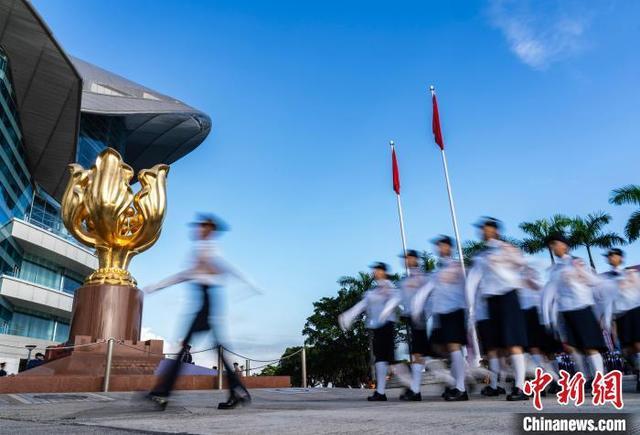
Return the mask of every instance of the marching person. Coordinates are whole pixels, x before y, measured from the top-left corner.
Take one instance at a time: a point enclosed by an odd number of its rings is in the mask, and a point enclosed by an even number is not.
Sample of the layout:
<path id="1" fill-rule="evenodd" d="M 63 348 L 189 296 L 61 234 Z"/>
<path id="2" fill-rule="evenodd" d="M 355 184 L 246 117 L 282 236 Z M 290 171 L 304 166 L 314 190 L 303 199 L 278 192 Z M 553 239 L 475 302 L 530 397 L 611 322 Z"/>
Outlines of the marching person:
<path id="1" fill-rule="evenodd" d="M 366 313 L 366 327 L 373 331 L 373 352 L 375 360 L 376 389 L 372 396 L 368 397 L 367 401 L 387 401 L 386 391 L 386 378 L 390 364 L 395 363 L 395 353 L 394 330 L 397 319 L 396 308 L 402 299 L 398 290 L 389 279 L 388 267 L 385 263 L 377 262 L 371 266 L 375 283 L 373 288 L 367 291 L 360 302 L 339 316 L 338 321 L 341 328 L 345 331 L 349 329 L 357 317 L 362 313 Z"/>
<path id="2" fill-rule="evenodd" d="M 411 361 L 411 381 L 410 385 L 400 397 L 401 400 L 414 401 L 422 401 L 421 390 L 422 373 L 425 367 L 425 358 L 430 352 L 430 344 L 427 335 L 425 322 L 412 322 L 411 317 L 411 313 L 412 303 L 418 291 L 426 282 L 426 273 L 421 270 L 419 260 L 419 256 L 416 250 L 411 249 L 406 251 L 405 261 L 409 271 L 409 275 L 404 278 L 400 283 L 402 313 L 401 319 L 408 329 L 408 342 Z"/>
<path id="3" fill-rule="evenodd" d="M 465 364 L 462 347 L 467 344 L 466 307 L 465 278 L 460 262 L 451 258 L 453 241 L 449 236 L 440 236 L 434 242 L 437 249 L 439 258 L 437 268 L 426 284 L 419 291 L 414 300 L 412 312 L 413 319 L 416 323 L 421 321 L 426 303 L 430 303 L 430 310 L 432 314 L 434 327 L 430 338 L 433 344 L 441 346 L 448 352 L 451 362 L 451 371 L 455 381 L 455 386 L 445 391 L 443 398 L 448 401 L 469 401 L 465 386 Z"/>
<path id="4" fill-rule="evenodd" d="M 509 355 L 514 374 L 514 388 L 507 397 L 508 401 L 528 400 L 528 396 L 523 393 L 526 368 L 523 350 L 527 343 L 526 326 L 522 316 L 517 290 L 522 287 L 522 272 L 526 262 L 520 250 L 514 246 L 500 239 L 500 220 L 486 216 L 476 226 L 480 229 L 485 248 L 474 259 L 474 267 L 477 278 L 467 280 L 467 300 L 476 302 L 470 310 L 470 317 L 474 318 L 475 305 L 483 309 L 486 302 L 487 321 L 483 347 L 489 356 L 489 368 L 498 380 L 500 365 L 497 352 L 501 350 L 505 354 Z M 498 395 L 497 386 L 491 395 Z M 481 300 L 477 301 L 476 296 L 480 296 Z"/>
<path id="5" fill-rule="evenodd" d="M 193 223 L 195 240 L 193 250 L 192 266 L 187 270 L 172 276 L 154 285 L 145 287 L 143 291 L 148 294 L 169 286 L 186 281 L 193 281 L 195 291 L 200 298 L 200 308 L 195 316 L 189 329 L 182 342 L 182 347 L 177 359 L 173 360 L 167 372 L 151 391 L 147 397 L 163 409 L 167 407 L 169 396 L 175 384 L 180 368 L 179 361 L 185 360 L 190 348 L 190 341 L 195 333 L 212 331 L 214 343 L 219 350 L 224 347 L 220 340 L 220 328 L 221 306 L 217 303 L 211 304 L 212 299 L 216 302 L 220 286 L 225 275 L 233 275 L 255 289 L 255 286 L 224 262 L 217 252 L 214 239 L 222 231 L 226 231 L 226 226 L 218 219 L 210 215 L 202 215 Z M 237 374 L 227 359 L 223 358 L 224 369 L 229 390 L 228 400 L 219 404 L 218 409 L 231 409 L 241 405 L 248 405 L 251 400 L 249 393 L 242 383 Z"/>
<path id="6" fill-rule="evenodd" d="M 542 286 L 538 272 L 530 266 L 526 265 L 523 271 L 523 286 L 519 290 L 519 295 L 521 307 L 526 324 L 527 340 L 527 351 L 535 367 L 540 367 L 552 376 L 555 382 L 549 386 L 548 391 L 552 394 L 557 393 L 559 387 L 557 383 L 559 377 L 556 370 L 549 361 L 546 356 L 548 354 L 554 354 L 562 351 L 562 345 L 548 332 L 543 323 L 540 309 L 541 301 Z"/>
<path id="7" fill-rule="evenodd" d="M 636 392 L 640 392 L 640 276 L 636 270 L 623 268 L 624 252 L 618 248 L 612 248 L 605 255 L 611 269 L 603 274 L 609 285 L 607 306 L 605 310 L 605 319 L 604 323 L 607 330 L 613 330 L 621 347 L 629 357 L 633 360 L 636 371 Z"/>
<path id="8" fill-rule="evenodd" d="M 594 289 L 603 283 L 582 260 L 569 255 L 569 243 L 563 234 L 557 233 L 549 237 L 549 245 L 556 260 L 550 271 L 549 280 L 543 289 L 542 298 L 542 309 L 544 325 L 549 328 L 555 325 L 569 351 L 572 355 L 578 370 L 586 374 L 582 355 L 586 355 L 592 370 L 592 377 L 598 371 L 604 373 L 603 359 L 600 352 L 606 350 L 606 346 L 600 325 L 594 312 Z"/>

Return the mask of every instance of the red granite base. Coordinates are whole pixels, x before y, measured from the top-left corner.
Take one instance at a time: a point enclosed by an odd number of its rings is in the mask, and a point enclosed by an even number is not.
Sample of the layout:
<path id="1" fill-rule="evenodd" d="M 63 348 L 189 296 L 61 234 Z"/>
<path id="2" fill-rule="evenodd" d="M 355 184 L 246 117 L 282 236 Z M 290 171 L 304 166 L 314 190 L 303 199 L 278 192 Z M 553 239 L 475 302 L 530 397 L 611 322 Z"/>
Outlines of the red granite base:
<path id="1" fill-rule="evenodd" d="M 0 394 L 15 393 L 99 392 L 103 389 L 107 347 L 107 343 L 85 346 L 97 340 L 88 336 L 75 336 L 73 342 L 75 348 L 69 349 L 59 346 L 53 346 L 47 349 L 45 364 L 20 373 L 14 376 L 0 377 Z M 148 340 L 146 341 L 128 341 L 115 345 L 111 364 L 110 391 L 148 391 L 158 382 L 154 373 L 162 358 L 163 346 L 162 340 Z M 217 376 L 205 375 L 187 375 L 178 377 L 176 390 L 204 390 L 217 388 Z M 289 376 L 251 376 L 242 378 L 247 388 L 285 388 L 291 386 Z"/>
<path id="2" fill-rule="evenodd" d="M 72 392 L 101 392 L 104 378 L 100 376 L 90 376 L 74 375 L 48 376 L 44 382 L 42 376 L 33 376 L 21 375 L 0 378 L 0 394 L 19 393 L 49 393 Z M 110 391 L 148 391 L 157 383 L 157 377 L 153 375 L 112 375 L 110 381 Z M 208 390 L 217 388 L 217 376 L 194 375 L 196 376 L 180 376 L 177 381 L 176 390 Z M 286 376 L 252 376 L 241 378 L 247 388 L 287 388 L 291 386 L 290 377 Z"/>

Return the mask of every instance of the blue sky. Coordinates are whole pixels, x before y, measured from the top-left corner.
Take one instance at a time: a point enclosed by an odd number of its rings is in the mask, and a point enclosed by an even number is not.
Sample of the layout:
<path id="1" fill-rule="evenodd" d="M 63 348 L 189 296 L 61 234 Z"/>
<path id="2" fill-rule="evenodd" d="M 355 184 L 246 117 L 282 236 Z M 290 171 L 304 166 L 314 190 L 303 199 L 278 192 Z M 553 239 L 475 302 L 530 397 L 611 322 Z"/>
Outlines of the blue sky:
<path id="1" fill-rule="evenodd" d="M 266 294 L 246 299 L 244 289 L 230 285 L 228 335 L 237 350 L 258 358 L 278 356 L 285 346 L 301 344 L 300 332 L 315 300 L 335 294 L 339 276 L 357 273 L 375 259 L 399 266 L 400 239 L 390 175 L 389 139 L 396 140 L 409 247 L 424 249 L 435 234 L 452 232 L 440 157 L 431 137 L 428 84 L 436 85 L 455 198 L 464 240 L 477 236 L 470 224 L 483 214 L 503 218 L 509 235 L 519 237 L 518 223 L 560 212 L 573 215 L 603 210 L 613 214 L 612 230 L 621 231 L 632 207 L 611 207 L 607 201 L 611 188 L 637 182 L 640 102 L 638 40 L 639 2 L 526 1 L 414 2 L 104 1 L 39 0 L 33 2 L 67 52 L 197 107 L 212 116 L 213 132 L 199 148 L 173 166 L 169 180 L 169 208 L 163 234 L 156 247 L 133 260 L 132 271 L 142 286 L 182 268 L 189 249 L 186 224 L 198 210 L 215 211 L 233 226 L 221 241 L 226 257 L 258 282 Z M 146 299 L 143 322 L 148 331 L 170 341 L 179 339 L 189 289 L 185 285 Z M 640 263 L 640 249 L 635 244 L 628 248 L 630 262 Z M 547 259 L 542 255 L 533 260 L 544 266 Z M 210 357 L 198 356 L 198 362 L 209 364 Z"/>

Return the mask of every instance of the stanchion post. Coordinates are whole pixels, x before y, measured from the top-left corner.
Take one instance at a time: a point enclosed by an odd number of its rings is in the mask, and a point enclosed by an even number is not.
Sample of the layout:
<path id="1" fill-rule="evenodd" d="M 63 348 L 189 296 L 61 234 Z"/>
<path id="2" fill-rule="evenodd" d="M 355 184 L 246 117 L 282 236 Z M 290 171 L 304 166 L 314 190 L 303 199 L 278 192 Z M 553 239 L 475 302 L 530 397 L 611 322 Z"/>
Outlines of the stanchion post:
<path id="1" fill-rule="evenodd" d="M 307 376 L 306 355 L 306 347 L 307 346 L 303 345 L 301 354 L 302 372 L 302 388 L 307 388 Z"/>
<path id="2" fill-rule="evenodd" d="M 113 351 L 115 339 L 110 337 L 107 342 L 107 346 L 106 361 L 104 377 L 103 392 L 109 392 L 109 387 L 111 372 L 112 361 L 113 355 Z"/>
<path id="3" fill-rule="evenodd" d="M 218 379 L 217 377 L 218 383 L 218 390 L 222 390 L 223 385 L 222 376 L 224 364 L 223 355 L 223 347 L 219 345 L 218 350 Z"/>
<path id="4" fill-rule="evenodd" d="M 249 359 L 245 359 L 245 375 L 246 377 L 250 376 L 250 361 Z"/>

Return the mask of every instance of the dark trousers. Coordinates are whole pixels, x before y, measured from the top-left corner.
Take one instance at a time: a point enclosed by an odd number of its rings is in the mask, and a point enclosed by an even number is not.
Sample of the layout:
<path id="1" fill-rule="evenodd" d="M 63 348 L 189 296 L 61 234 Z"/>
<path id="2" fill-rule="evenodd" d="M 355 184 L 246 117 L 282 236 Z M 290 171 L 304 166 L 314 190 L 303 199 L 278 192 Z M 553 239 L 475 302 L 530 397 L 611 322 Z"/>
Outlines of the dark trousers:
<path id="1" fill-rule="evenodd" d="M 159 396 L 168 396 L 173 389 L 180 371 L 181 362 L 187 353 L 187 347 L 194 333 L 201 332 L 211 331 L 213 338 L 213 343 L 219 353 L 224 346 L 219 340 L 216 328 L 213 328 L 209 321 L 210 307 L 210 302 L 209 287 L 202 284 L 199 288 L 202 295 L 202 304 L 191 325 L 183 341 L 183 347 L 175 360 L 172 360 L 168 370 L 154 388 L 151 394 Z M 227 384 L 231 394 L 240 393 L 248 394 L 247 391 L 233 367 L 224 356 L 223 351 L 223 364 L 227 381 Z M 222 367 L 218 367 L 218 376 L 222 375 Z"/>

